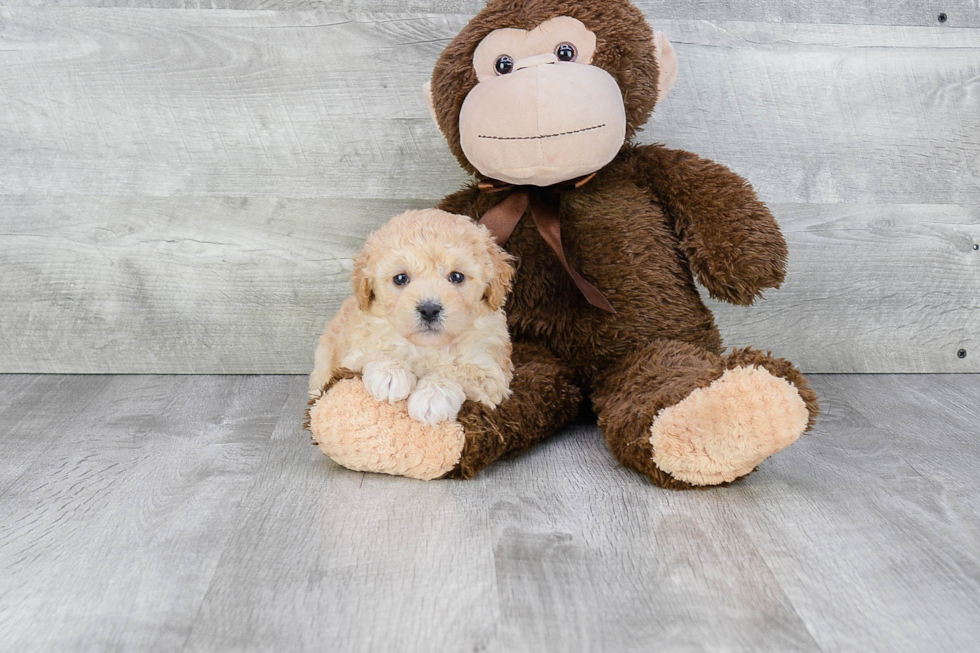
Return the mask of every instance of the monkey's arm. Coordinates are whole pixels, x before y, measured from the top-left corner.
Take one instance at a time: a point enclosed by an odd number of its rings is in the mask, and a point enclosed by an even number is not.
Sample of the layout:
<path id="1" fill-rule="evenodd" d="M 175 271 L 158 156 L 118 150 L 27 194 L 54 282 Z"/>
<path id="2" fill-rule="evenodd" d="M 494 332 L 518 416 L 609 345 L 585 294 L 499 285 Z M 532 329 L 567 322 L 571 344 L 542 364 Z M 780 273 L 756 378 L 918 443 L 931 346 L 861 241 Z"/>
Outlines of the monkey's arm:
<path id="1" fill-rule="evenodd" d="M 788 252 L 785 241 L 773 216 L 744 179 L 724 166 L 685 151 L 668 149 L 658 145 L 636 147 L 633 164 L 636 181 L 654 193 L 671 220 L 682 250 L 687 257 L 700 283 L 706 287 L 712 297 L 740 305 L 750 305 L 764 288 L 778 288 L 784 279 Z"/>

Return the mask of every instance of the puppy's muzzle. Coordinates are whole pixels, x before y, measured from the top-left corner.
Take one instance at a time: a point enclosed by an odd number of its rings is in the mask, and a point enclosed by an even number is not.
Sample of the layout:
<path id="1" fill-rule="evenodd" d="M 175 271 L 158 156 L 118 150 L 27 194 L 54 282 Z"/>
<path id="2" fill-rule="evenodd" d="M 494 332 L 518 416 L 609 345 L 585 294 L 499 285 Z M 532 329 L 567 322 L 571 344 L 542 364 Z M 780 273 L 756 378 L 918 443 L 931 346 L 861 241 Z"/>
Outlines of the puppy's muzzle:
<path id="1" fill-rule="evenodd" d="M 419 318 L 424 325 L 429 328 L 433 328 L 441 318 L 443 309 L 442 304 L 436 301 L 430 300 L 423 300 L 417 304 L 416 309 Z"/>

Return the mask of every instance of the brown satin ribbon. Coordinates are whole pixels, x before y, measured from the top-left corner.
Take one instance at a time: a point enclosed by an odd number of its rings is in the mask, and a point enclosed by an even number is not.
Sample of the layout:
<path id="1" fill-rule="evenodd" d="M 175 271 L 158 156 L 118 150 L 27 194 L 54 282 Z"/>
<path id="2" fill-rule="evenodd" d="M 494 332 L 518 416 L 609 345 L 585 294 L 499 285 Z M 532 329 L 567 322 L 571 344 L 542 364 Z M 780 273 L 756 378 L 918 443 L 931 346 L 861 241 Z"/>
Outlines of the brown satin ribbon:
<path id="1" fill-rule="evenodd" d="M 539 233 L 556 254 L 564 268 L 588 302 L 599 309 L 615 314 L 615 310 L 599 289 L 587 280 L 568 263 L 561 240 L 558 191 L 580 188 L 594 177 L 594 173 L 584 177 L 548 187 L 517 186 L 485 182 L 479 184 L 480 190 L 490 193 L 511 191 L 508 196 L 485 213 L 478 223 L 486 226 L 500 246 L 505 244 L 529 207 L 532 218 Z"/>

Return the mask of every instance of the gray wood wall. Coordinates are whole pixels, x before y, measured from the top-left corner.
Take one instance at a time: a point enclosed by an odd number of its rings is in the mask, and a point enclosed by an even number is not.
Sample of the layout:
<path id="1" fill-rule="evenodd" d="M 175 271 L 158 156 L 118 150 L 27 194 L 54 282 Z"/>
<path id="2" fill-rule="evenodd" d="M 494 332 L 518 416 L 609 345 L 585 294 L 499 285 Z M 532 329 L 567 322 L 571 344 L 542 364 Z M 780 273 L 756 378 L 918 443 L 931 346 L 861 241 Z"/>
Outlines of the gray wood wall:
<path id="1" fill-rule="evenodd" d="M 346 294 L 350 257 L 368 231 L 399 211 L 431 204 L 466 181 L 429 118 L 419 91 L 441 49 L 480 6 L 478 0 L 377 0 L 322 2 L 291 0 L 0 0 L 0 372 L 306 373 L 311 365 L 314 338 Z M 722 162 L 748 177 L 777 214 L 792 248 L 788 283 L 754 308 L 714 304 L 728 344 L 760 344 L 814 372 L 901 372 L 980 371 L 980 190 L 980 8 L 976 0 L 762 0 L 738 2 L 639 1 L 653 26 L 666 32 L 680 54 L 680 80 L 640 138 L 690 150 Z"/>

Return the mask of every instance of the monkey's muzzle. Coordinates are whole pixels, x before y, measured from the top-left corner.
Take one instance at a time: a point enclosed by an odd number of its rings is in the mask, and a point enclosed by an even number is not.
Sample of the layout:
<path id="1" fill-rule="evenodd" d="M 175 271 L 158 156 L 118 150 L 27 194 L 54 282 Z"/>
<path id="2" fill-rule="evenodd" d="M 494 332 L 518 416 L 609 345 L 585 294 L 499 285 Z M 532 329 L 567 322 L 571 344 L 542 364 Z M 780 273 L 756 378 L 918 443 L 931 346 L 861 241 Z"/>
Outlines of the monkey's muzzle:
<path id="1" fill-rule="evenodd" d="M 459 123 L 461 146 L 466 157 L 475 168 L 488 177 L 517 185 L 547 186 L 592 173 L 602 168 L 614 158 L 625 141 L 626 117 L 622 94 L 614 78 L 600 67 L 566 62 L 546 62 L 521 68 L 512 73 L 483 81 L 470 91 L 461 107 Z"/>

